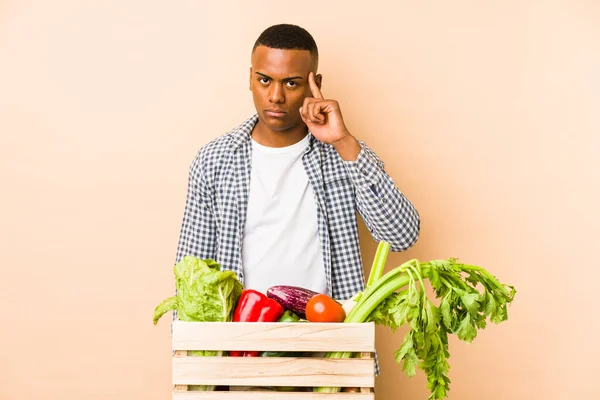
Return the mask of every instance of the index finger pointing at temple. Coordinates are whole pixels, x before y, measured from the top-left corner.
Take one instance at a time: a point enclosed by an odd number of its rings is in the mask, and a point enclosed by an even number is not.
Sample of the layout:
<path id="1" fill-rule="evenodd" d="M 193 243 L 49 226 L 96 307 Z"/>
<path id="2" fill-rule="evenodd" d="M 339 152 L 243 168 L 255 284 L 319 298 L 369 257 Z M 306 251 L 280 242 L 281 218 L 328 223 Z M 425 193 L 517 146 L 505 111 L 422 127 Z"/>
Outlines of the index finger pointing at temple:
<path id="1" fill-rule="evenodd" d="M 320 90 L 315 81 L 313 72 L 309 72 L 309 84 L 311 91 L 313 97 L 317 99 L 324 99 L 324 98 Z"/>

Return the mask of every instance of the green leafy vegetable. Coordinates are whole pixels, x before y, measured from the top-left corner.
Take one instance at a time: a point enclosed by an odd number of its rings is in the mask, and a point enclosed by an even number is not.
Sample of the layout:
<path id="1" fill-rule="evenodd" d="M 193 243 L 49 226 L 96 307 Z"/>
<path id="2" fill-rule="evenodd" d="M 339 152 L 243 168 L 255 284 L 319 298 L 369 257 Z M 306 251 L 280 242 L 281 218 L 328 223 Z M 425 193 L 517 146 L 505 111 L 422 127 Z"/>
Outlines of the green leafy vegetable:
<path id="1" fill-rule="evenodd" d="M 233 271 L 221 271 L 221 265 L 210 259 L 202 260 L 188 255 L 175 265 L 174 270 L 176 282 L 176 296 L 167 299 L 157 306 L 154 313 L 154 324 L 156 324 L 161 316 L 168 311 L 177 310 L 179 319 L 183 321 L 230 321 L 237 301 L 243 288 L 236 275 Z"/>
<path id="2" fill-rule="evenodd" d="M 232 315 L 243 288 L 236 275 L 233 271 L 221 271 L 221 265 L 210 259 L 201 260 L 193 256 L 188 255 L 175 265 L 174 270 L 176 285 L 176 296 L 166 299 L 155 308 L 153 321 L 155 325 L 166 312 L 173 310 L 177 311 L 179 319 L 183 321 L 206 322 L 222 322 L 231 321 Z M 223 351 L 191 351 L 187 354 L 194 356 L 221 356 Z M 214 390 L 214 386 L 189 386 L 188 390 Z"/>
<path id="3" fill-rule="evenodd" d="M 344 321 L 348 323 L 366 322 L 373 321 L 377 324 L 388 326 L 395 331 L 398 327 L 408 324 L 409 329 L 400 348 L 395 354 L 395 358 L 408 376 L 415 376 L 417 368 L 423 370 L 427 377 L 430 400 L 446 398 L 449 387 L 449 365 L 448 334 L 455 334 L 459 339 L 470 343 L 476 338 L 478 330 L 486 327 L 488 317 L 495 325 L 508 319 L 507 307 L 513 300 L 516 292 L 513 286 L 501 284 L 491 274 L 481 267 L 457 263 L 457 259 L 451 258 L 447 260 L 434 260 L 422 263 L 415 259 L 407 262 L 375 280 L 369 279 L 369 283 L 362 294 L 355 296 L 358 300 Z M 427 296 L 424 280 L 429 280 L 439 302 L 438 307 Z M 332 352 L 325 355 L 329 358 L 350 358 L 353 353 L 343 352 Z M 340 388 L 323 387 L 314 389 L 318 392 L 337 392 Z M 481 293 L 477 288 L 478 284 L 482 289 Z M 377 258 L 383 257 L 378 253 Z"/>

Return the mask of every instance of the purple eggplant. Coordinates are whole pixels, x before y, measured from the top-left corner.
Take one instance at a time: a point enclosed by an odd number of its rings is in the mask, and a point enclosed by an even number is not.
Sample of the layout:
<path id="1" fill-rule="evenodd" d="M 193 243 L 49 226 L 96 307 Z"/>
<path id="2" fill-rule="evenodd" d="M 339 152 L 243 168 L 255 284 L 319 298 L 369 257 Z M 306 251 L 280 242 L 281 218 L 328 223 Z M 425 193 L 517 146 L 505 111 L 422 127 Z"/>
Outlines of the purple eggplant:
<path id="1" fill-rule="evenodd" d="M 267 289 L 267 297 L 275 300 L 281 304 L 285 309 L 289 310 L 303 318 L 305 318 L 306 305 L 311 298 L 319 293 L 303 288 L 294 286 L 280 285 L 276 285 Z"/>

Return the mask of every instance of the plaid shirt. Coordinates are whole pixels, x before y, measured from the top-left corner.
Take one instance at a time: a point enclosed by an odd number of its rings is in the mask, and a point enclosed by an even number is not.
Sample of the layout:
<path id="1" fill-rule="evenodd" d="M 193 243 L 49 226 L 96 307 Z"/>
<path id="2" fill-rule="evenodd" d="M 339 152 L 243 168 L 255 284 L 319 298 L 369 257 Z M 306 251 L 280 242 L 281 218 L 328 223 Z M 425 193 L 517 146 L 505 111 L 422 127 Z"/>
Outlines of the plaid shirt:
<path id="1" fill-rule="evenodd" d="M 359 241 L 356 211 L 358 211 L 375 240 L 390 242 L 392 251 L 405 251 L 417 241 L 420 228 L 419 215 L 413 206 L 396 187 L 392 179 L 383 169 L 383 164 L 376 154 L 363 143 L 359 142 L 362 148 L 356 161 L 344 161 L 330 144 L 320 142 L 310 135 L 309 143 L 302 159 L 317 205 L 317 220 L 329 295 L 338 300 L 346 299 L 363 290 L 365 285 Z M 190 167 L 187 197 L 176 258 L 177 263 L 186 255 L 193 255 L 202 259 L 211 258 L 220 263 L 223 268 L 235 271 L 241 283 L 245 282 L 241 251 L 249 195 L 251 164 L 251 133 L 259 118 L 255 114 L 232 131 L 210 142 L 199 151 Z"/>

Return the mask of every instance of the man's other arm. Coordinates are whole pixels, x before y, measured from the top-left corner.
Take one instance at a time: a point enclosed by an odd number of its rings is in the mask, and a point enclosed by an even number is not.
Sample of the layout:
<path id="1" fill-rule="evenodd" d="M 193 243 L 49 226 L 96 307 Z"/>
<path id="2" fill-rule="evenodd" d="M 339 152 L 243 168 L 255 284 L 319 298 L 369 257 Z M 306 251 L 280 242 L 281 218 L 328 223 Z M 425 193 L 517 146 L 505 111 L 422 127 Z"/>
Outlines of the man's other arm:
<path id="1" fill-rule="evenodd" d="M 390 243 L 392 251 L 403 251 L 408 249 L 417 241 L 420 231 L 420 217 L 414 206 L 400 191 L 395 185 L 394 181 L 384 170 L 383 163 L 375 153 L 363 143 L 359 141 L 361 149 L 355 161 L 344 161 L 347 170 L 355 186 L 357 208 L 360 214 L 374 239 L 378 241 L 385 241 Z"/>

